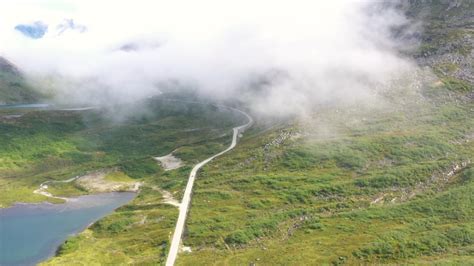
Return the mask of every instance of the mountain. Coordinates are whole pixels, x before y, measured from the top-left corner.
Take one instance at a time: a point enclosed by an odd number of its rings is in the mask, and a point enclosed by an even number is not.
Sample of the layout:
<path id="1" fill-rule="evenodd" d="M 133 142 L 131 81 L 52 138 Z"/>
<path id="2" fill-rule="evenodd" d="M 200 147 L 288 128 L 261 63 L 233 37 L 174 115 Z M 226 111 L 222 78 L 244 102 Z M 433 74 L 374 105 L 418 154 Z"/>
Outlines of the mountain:
<path id="1" fill-rule="evenodd" d="M 2 72 L 5 74 L 17 75 L 17 76 L 21 75 L 20 72 L 15 65 L 14 65 L 3 57 L 0 57 L 0 72 Z"/>
<path id="2" fill-rule="evenodd" d="M 245 133 L 234 150 L 206 165 L 203 172 L 198 173 L 182 244 L 184 248 L 177 258 L 178 265 L 422 265 L 474 265 L 474 123 L 473 70 L 473 27 L 474 1 L 408 0 L 387 2 L 394 3 L 413 20 L 412 25 L 421 24 L 422 28 L 411 36 L 420 47 L 406 52 L 418 65 L 431 70 L 416 75 L 419 80 L 429 79 L 408 95 L 396 95 L 394 109 L 387 105 L 380 109 L 320 107 L 318 111 L 302 121 L 261 121 L 257 118 L 254 126 Z M 61 248 L 58 256 L 48 261 L 45 265 L 60 265 L 64 262 L 118 264 L 163 264 L 166 259 L 177 211 L 173 214 L 152 197 L 157 194 L 151 189 L 142 190 L 135 201 L 90 227 L 88 231 L 68 240 Z M 161 179 L 166 189 L 179 198 L 187 184 L 181 179 L 167 173 L 156 175 L 154 181 Z M 274 71 L 263 77 L 255 78 L 251 88 L 261 88 L 285 73 Z M 189 155 L 178 150 L 174 156 L 194 159 L 187 170 L 171 172 L 184 177 L 197 161 Z M 111 249 L 122 255 L 111 258 L 106 255 Z M 136 50 L 134 45 L 121 48 L 126 51 Z M 159 222 L 150 218 L 160 214 Z"/>
<path id="3" fill-rule="evenodd" d="M 26 103 L 35 102 L 40 98 L 40 94 L 34 91 L 27 83 L 23 75 L 19 69 L 12 63 L 6 59 L 0 56 L 0 104 Z"/>
<path id="4" fill-rule="evenodd" d="M 403 2 L 402 6 L 407 16 L 417 21 L 421 21 L 423 29 L 420 37 L 421 43 L 420 48 L 412 55 L 421 66 L 428 66 L 435 72 L 442 81 L 450 85 L 452 89 L 468 91 L 472 91 L 474 80 L 474 70 L 472 62 L 474 62 L 474 55 L 473 51 L 474 43 L 474 1 L 464 0 L 412 0 Z"/>
<path id="5" fill-rule="evenodd" d="M 255 117 L 255 124 L 241 136 L 235 148 L 210 162 L 197 174 L 177 265 L 474 265 L 474 167 L 473 26 L 474 2 L 467 0 L 406 0 L 389 2 L 414 21 L 411 26 L 421 25 L 422 30 L 405 37 L 420 45 L 414 49 L 400 51 L 423 68 L 415 74 L 415 85 L 373 107 L 323 105 L 300 119 L 277 119 L 270 121 Z M 4 172 L 7 178 L 0 190 L 0 205 L 9 206 L 15 202 L 34 202 L 47 200 L 31 193 L 47 180 L 66 180 L 84 173 L 104 173 L 99 182 L 139 179 L 142 185 L 135 199 L 66 241 L 54 256 L 42 265 L 88 264 L 120 265 L 125 264 L 160 265 L 165 263 L 179 211 L 170 201 L 182 199 L 191 169 L 210 156 L 227 148 L 231 140 L 231 128 L 243 123 L 240 113 L 226 112 L 217 106 L 204 104 L 197 94 L 171 90 L 136 107 L 122 107 L 90 112 L 32 112 L 13 122 L 0 122 L 0 129 L 4 132 L 0 140 L 0 177 Z M 82 195 L 88 189 L 77 183 L 50 182 L 48 186 L 52 194 L 63 197 Z M 264 76 L 251 78 L 250 87 L 262 89 L 287 73 L 273 69 Z M 169 171 L 157 165 L 152 157 L 170 154 L 183 161 L 186 166 Z M 4 59 L 2 74 L 21 80 L 21 71 Z M 145 110 L 111 122 L 106 112 L 117 114 L 124 110 Z M 124 53 L 143 49 L 135 41 L 119 47 Z M 246 111 L 245 103 L 229 101 L 228 105 Z M 396 84 L 404 88 L 407 81 Z"/>

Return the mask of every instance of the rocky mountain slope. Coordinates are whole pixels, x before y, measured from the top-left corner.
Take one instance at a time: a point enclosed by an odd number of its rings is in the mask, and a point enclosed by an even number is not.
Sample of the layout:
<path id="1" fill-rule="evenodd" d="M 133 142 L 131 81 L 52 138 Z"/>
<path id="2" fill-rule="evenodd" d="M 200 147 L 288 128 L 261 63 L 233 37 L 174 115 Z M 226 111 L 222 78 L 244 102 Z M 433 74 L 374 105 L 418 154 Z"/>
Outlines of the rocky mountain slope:
<path id="1" fill-rule="evenodd" d="M 473 67 L 474 57 L 474 2 L 459 0 L 454 1 L 432 0 L 413 0 L 404 2 L 403 8 L 408 16 L 421 24 L 423 30 L 420 37 L 421 43 L 420 47 L 413 55 L 420 65 L 432 68 L 439 77 L 447 84 L 452 85 L 453 89 L 459 89 L 471 92 L 474 81 L 474 71 Z"/>

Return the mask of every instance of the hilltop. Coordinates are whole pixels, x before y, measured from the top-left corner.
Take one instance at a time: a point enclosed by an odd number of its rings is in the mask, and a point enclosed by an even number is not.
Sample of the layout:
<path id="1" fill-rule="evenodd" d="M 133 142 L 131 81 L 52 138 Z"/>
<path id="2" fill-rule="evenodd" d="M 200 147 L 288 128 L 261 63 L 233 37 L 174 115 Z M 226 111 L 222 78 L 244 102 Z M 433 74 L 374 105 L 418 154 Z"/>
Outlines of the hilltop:
<path id="1" fill-rule="evenodd" d="M 27 103 L 31 103 L 36 101 L 40 98 L 40 94 L 34 90 L 26 81 L 24 76 L 20 70 L 12 63 L 6 59 L 0 56 L 0 104 Z"/>

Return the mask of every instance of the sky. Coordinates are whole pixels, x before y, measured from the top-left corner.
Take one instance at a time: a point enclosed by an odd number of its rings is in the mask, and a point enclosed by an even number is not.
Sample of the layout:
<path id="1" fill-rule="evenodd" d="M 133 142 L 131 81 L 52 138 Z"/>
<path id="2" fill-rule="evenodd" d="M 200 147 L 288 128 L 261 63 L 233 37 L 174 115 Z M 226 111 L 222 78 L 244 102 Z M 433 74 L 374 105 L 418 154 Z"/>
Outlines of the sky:
<path id="1" fill-rule="evenodd" d="M 58 93 L 58 98 L 98 104 L 109 102 L 135 101 L 159 93 L 159 85 L 173 80 L 198 89 L 203 96 L 213 100 L 242 100 L 256 113 L 272 115 L 293 115 L 309 112 L 314 105 L 331 102 L 376 101 L 377 90 L 414 68 L 414 63 L 399 54 L 404 44 L 392 37 L 391 28 L 411 23 L 399 12 L 390 8 L 381 8 L 378 1 L 346 1 L 264 0 L 216 1 L 212 0 L 190 1 L 137 0 L 131 1 L 0 0 L 0 55 L 11 60 L 32 77 L 49 81 L 46 85 Z M 16 25 L 33 23 L 39 21 L 48 25 L 48 31 L 41 39 L 30 39 L 15 29 Z M 76 24 L 87 28 L 86 32 L 68 31 L 58 35 L 57 27 L 66 19 L 73 19 Z M 134 47 L 128 50 L 122 47 Z"/>

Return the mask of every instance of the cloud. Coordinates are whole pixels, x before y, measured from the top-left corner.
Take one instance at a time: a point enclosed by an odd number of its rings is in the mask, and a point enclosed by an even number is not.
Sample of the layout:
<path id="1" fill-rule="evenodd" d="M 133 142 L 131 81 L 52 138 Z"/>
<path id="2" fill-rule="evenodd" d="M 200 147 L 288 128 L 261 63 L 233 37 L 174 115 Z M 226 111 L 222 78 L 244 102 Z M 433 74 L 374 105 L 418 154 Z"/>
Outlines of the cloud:
<path id="1" fill-rule="evenodd" d="M 198 88 L 201 95 L 219 100 L 237 99 L 246 102 L 255 112 L 272 115 L 292 115 L 307 112 L 316 104 L 373 100 L 378 94 L 376 89 L 414 68 L 412 63 L 397 52 L 404 45 L 393 38 L 392 29 L 409 23 L 397 10 L 368 1 L 288 1 L 268 0 L 216 1 L 212 0 L 190 1 L 63 1 L 42 0 L 38 1 L 13 1 L 0 4 L 0 53 L 16 62 L 31 75 L 55 77 L 54 84 L 64 98 L 96 102 L 139 100 L 157 93 L 157 84 L 172 80 Z M 15 25 L 41 21 L 49 25 L 63 24 L 65 19 L 72 19 L 88 31 L 68 31 L 61 35 L 46 33 L 42 39 L 29 39 L 14 30 Z"/>

